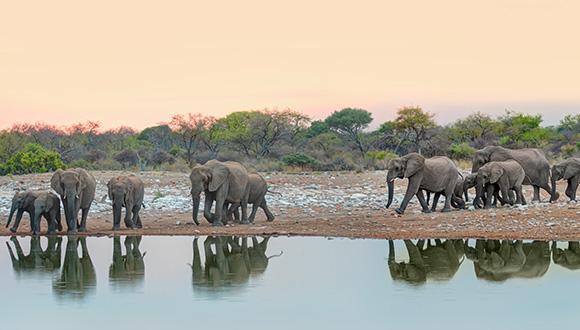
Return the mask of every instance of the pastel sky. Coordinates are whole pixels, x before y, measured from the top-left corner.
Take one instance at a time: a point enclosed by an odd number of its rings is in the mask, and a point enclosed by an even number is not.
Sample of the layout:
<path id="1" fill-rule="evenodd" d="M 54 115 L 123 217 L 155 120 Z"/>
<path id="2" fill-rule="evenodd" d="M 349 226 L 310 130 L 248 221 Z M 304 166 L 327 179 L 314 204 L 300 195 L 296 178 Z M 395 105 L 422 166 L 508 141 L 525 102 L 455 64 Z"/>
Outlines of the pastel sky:
<path id="1" fill-rule="evenodd" d="M 0 129 L 18 122 L 43 122 L 63 124 L 96 119 L 106 127 L 125 125 L 140 128 L 168 120 L 172 114 L 194 112 L 222 116 L 232 111 L 267 108 L 292 108 L 319 119 L 342 107 L 359 107 L 372 111 L 377 122 L 392 119 L 397 108 L 406 105 L 419 105 L 436 115 L 439 122 L 445 123 L 478 110 L 494 114 L 502 113 L 506 109 L 543 114 L 548 123 L 556 123 L 565 113 L 580 113 L 580 18 L 580 1 L 544 0 L 335 1 L 296 0 L 292 1 L 160 1 L 128 0 L 72 1 L 53 0 L 49 1 L 4 1 L 0 5 Z"/>

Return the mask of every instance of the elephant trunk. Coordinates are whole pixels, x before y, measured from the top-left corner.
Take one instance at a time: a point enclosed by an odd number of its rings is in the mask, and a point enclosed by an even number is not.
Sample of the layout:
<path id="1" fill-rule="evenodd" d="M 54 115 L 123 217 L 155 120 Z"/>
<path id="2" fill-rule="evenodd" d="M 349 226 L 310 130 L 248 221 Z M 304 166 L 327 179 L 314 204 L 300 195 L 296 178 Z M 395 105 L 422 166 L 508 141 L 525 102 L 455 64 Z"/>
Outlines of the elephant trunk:
<path id="1" fill-rule="evenodd" d="M 484 187 L 483 182 L 478 182 L 475 187 L 476 189 L 476 195 L 473 201 L 473 206 L 477 208 L 480 207 L 483 194 L 484 190 Z M 490 198 L 490 196 L 487 197 Z"/>
<path id="2" fill-rule="evenodd" d="M 17 209 L 16 204 L 13 204 L 10 211 L 8 220 L 5 227 L 8 228 L 12 220 L 14 214 L 16 210 Z"/>
<path id="3" fill-rule="evenodd" d="M 392 203 L 393 199 L 394 191 L 394 180 L 391 180 L 387 182 L 388 194 L 388 200 L 386 206 L 386 208 L 389 208 Z"/>
<path id="4" fill-rule="evenodd" d="M 118 201 L 116 198 L 113 203 L 113 222 L 114 226 L 115 226 L 119 225 L 121 220 L 122 208 L 123 204 L 122 201 Z"/>
<path id="5" fill-rule="evenodd" d="M 200 197 L 199 195 L 192 195 L 193 203 L 192 219 L 196 225 L 199 225 L 198 214 L 199 211 Z"/>
<path id="6" fill-rule="evenodd" d="M 36 207 L 34 214 L 31 224 L 32 230 L 34 235 L 38 235 L 40 231 L 40 225 L 41 217 L 42 213 L 43 213 L 41 209 L 37 208 Z"/>
<path id="7" fill-rule="evenodd" d="M 73 231 L 77 229 L 77 217 L 76 206 L 77 200 L 75 194 L 67 194 L 65 199 L 64 202 L 64 207 L 66 211 L 66 214 L 65 214 L 68 227 L 69 231 L 73 229 Z"/>
<path id="8" fill-rule="evenodd" d="M 467 182 L 464 182 L 463 185 L 463 191 L 464 199 L 466 203 L 469 202 L 469 196 L 468 192 L 469 186 Z"/>
<path id="9" fill-rule="evenodd" d="M 553 202 L 557 201 L 559 196 L 556 190 L 557 188 L 557 184 L 556 175 L 552 174 L 551 179 L 551 197 L 550 201 Z"/>

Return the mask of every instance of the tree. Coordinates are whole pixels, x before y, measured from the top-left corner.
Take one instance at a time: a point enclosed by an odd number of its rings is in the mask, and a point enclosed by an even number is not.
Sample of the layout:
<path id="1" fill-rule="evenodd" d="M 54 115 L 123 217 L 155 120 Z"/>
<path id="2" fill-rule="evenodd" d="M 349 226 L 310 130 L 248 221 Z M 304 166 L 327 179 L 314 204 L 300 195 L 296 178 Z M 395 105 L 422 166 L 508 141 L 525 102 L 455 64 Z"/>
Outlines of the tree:
<path id="1" fill-rule="evenodd" d="M 459 119 L 450 126 L 450 130 L 454 139 L 458 142 L 468 142 L 473 147 L 480 148 L 497 141 L 496 133 L 499 123 L 487 115 L 480 112 L 476 112 L 462 119 Z"/>
<path id="2" fill-rule="evenodd" d="M 186 115 L 174 115 L 168 126 L 173 130 L 174 133 L 178 135 L 181 146 L 185 151 L 185 157 L 190 166 L 193 162 L 193 157 L 197 149 L 203 133 L 215 122 L 215 118 L 210 116 L 206 117 L 198 113 L 195 114 L 189 113 Z"/>
<path id="3" fill-rule="evenodd" d="M 505 115 L 499 118 L 501 124 L 499 131 L 501 136 L 500 140 L 500 144 L 515 148 L 522 147 L 542 147 L 550 140 L 550 134 L 549 130 L 539 126 L 542 122 L 542 115 L 528 115 L 510 111 L 506 111 Z"/>
<path id="4" fill-rule="evenodd" d="M 332 130 L 336 132 L 347 140 L 355 144 L 358 149 L 363 155 L 368 149 L 363 139 L 363 132 L 372 121 L 372 117 L 371 113 L 363 109 L 351 108 L 346 108 L 339 111 L 335 111 L 328 117 L 324 121 L 327 126 Z"/>
<path id="5" fill-rule="evenodd" d="M 434 115 L 428 112 L 423 111 L 421 107 L 403 107 L 397 111 L 397 117 L 394 122 L 394 128 L 400 131 L 403 136 L 402 140 L 408 140 L 413 143 L 418 153 L 421 154 L 422 149 L 422 145 L 428 138 L 427 134 L 428 130 L 437 126 L 433 119 Z"/>
<path id="6" fill-rule="evenodd" d="M 18 174 L 43 173 L 64 168 L 64 164 L 61 160 L 58 152 L 48 150 L 39 144 L 33 143 L 26 145 L 24 149 L 14 155 L 5 163 L 0 165 L 0 174 L 4 175 L 9 174 Z"/>

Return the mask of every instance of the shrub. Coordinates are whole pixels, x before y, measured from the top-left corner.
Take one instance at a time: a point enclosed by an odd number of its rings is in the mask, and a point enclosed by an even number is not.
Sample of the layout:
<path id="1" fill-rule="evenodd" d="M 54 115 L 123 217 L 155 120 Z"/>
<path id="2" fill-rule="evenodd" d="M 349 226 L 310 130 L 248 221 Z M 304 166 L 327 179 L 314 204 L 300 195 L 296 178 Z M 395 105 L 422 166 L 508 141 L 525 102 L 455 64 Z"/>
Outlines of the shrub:
<path id="1" fill-rule="evenodd" d="M 561 151 L 562 155 L 566 158 L 571 157 L 575 154 L 577 150 L 579 150 L 578 148 L 580 145 L 576 146 L 577 145 L 568 144 L 561 147 Z"/>
<path id="2" fill-rule="evenodd" d="M 0 174 L 4 175 L 9 174 L 18 174 L 43 173 L 60 169 L 65 168 L 65 166 L 61 159 L 61 155 L 57 152 L 48 150 L 39 144 L 32 143 L 25 146 L 23 150 L 14 155 L 4 164 L 0 164 Z"/>
<path id="3" fill-rule="evenodd" d="M 293 154 L 287 155 L 282 158 L 282 162 L 287 165 L 290 166 L 295 166 L 303 168 L 314 168 L 318 165 L 318 161 L 311 157 L 302 153 L 297 153 Z"/>
<path id="4" fill-rule="evenodd" d="M 460 143 L 458 144 L 452 144 L 449 148 L 448 150 L 450 158 L 457 159 L 468 159 L 472 158 L 473 154 L 475 153 L 475 149 L 467 144 L 468 143 Z"/>

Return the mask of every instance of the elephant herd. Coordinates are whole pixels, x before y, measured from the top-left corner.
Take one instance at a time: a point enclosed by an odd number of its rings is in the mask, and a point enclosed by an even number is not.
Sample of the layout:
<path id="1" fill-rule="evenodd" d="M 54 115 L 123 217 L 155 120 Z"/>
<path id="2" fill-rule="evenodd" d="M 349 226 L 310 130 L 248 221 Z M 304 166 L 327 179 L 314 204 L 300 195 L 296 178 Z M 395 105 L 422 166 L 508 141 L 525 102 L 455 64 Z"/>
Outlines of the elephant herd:
<path id="1" fill-rule="evenodd" d="M 452 207 L 460 209 L 465 208 L 469 198 L 468 190 L 475 187 L 475 197 L 472 204 L 476 208 L 490 208 L 499 202 L 503 205 L 526 204 L 526 200 L 522 190 L 522 185 L 531 185 L 534 191 L 532 201 L 540 201 L 540 188 L 550 195 L 550 203 L 558 200 L 559 194 L 556 190 L 557 180 L 564 180 L 568 183 L 565 194 L 571 201 L 575 201 L 580 178 L 580 158 L 569 158 L 551 167 L 544 153 L 538 149 L 530 148 L 514 150 L 498 146 L 489 146 L 475 152 L 472 163 L 472 173 L 463 177 L 454 163 L 446 157 L 440 156 L 426 158 L 416 153 L 411 153 L 399 158 L 390 160 L 387 166 L 387 186 L 388 194 L 386 208 L 390 207 L 393 201 L 395 179 L 408 178 L 407 190 L 399 206 L 395 211 L 399 214 L 403 214 L 410 200 L 416 196 L 424 212 L 431 212 L 436 210 L 438 200 L 441 195 L 445 196 L 445 203 L 442 212 L 450 211 Z M 428 208 L 431 193 L 434 193 L 432 207 Z"/>
<path id="2" fill-rule="evenodd" d="M 204 217 L 215 226 L 220 226 L 232 220 L 247 224 L 254 221 L 258 208 L 262 208 L 266 215 L 268 221 L 273 221 L 275 217 L 268 207 L 265 196 L 269 192 L 267 183 L 263 177 L 256 173 L 249 173 L 242 164 L 231 161 L 222 162 L 215 160 L 210 160 L 204 164 L 195 166 L 190 175 L 193 210 L 192 220 L 199 225 L 198 216 L 201 192 L 205 195 Z M 56 170 L 51 179 L 51 187 L 56 193 L 46 190 L 32 190 L 17 192 L 13 197 L 10 211 L 6 227 L 9 227 L 15 214 L 15 221 L 10 230 L 16 234 L 24 213 L 29 213 L 32 235 L 40 234 L 40 219 L 45 217 L 48 227 L 48 235 L 63 230 L 61 219 L 61 201 L 65 216 L 68 235 L 86 231 L 88 213 L 95 196 L 97 182 L 92 174 L 80 167 L 67 170 Z M 112 204 L 113 218 L 113 230 L 120 230 L 123 207 L 125 210 L 124 224 L 128 228 L 143 228 L 140 212 L 143 205 L 145 189 L 143 181 L 135 174 L 112 177 L 107 184 L 108 197 Z M 248 204 L 253 204 L 249 216 L 247 210 Z M 210 211 L 215 207 L 215 213 Z M 81 215 L 79 220 L 79 210 Z"/>
<path id="3" fill-rule="evenodd" d="M 71 235 L 67 240 L 62 258 L 63 238 L 59 236 L 49 236 L 46 248 L 42 248 L 39 236 L 32 236 L 30 240 L 29 253 L 25 254 L 19 239 L 13 235 L 6 243 L 14 273 L 19 277 L 43 274 L 49 275 L 57 273 L 53 278 L 53 290 L 57 297 L 72 297 L 81 298 L 95 290 L 97 277 L 95 268 L 88 249 L 86 237 Z M 270 259 L 281 256 L 283 252 L 269 257 L 266 252 L 270 238 L 244 237 L 228 236 L 230 237 L 206 237 L 200 250 L 199 238 L 193 239 L 193 260 L 191 264 L 193 290 L 207 290 L 212 288 L 233 286 L 247 283 L 251 277 L 259 276 L 267 269 Z M 112 288 L 121 290 L 135 288 L 144 281 L 146 252 L 141 252 L 140 247 L 142 236 L 126 236 L 123 242 L 120 236 L 115 236 L 111 239 L 113 244 L 112 259 L 108 270 L 109 282 Z"/>
<path id="4" fill-rule="evenodd" d="M 489 281 L 500 282 L 513 278 L 534 278 L 543 276 L 549 269 L 551 262 L 571 270 L 580 269 L 580 243 L 575 241 L 568 242 L 568 247 L 564 249 L 557 246 L 556 242 L 540 241 L 524 242 L 520 240 L 489 240 L 477 239 L 474 246 L 469 245 L 469 240 L 447 240 L 443 241 L 437 240 L 419 240 L 414 243 L 410 240 L 403 240 L 408 256 L 408 262 L 397 262 L 394 242 L 389 240 L 388 267 L 392 278 L 396 281 L 402 281 L 413 284 L 423 284 L 429 280 L 438 281 L 446 281 L 452 279 L 466 258 L 473 263 L 474 271 L 477 278 Z"/>

